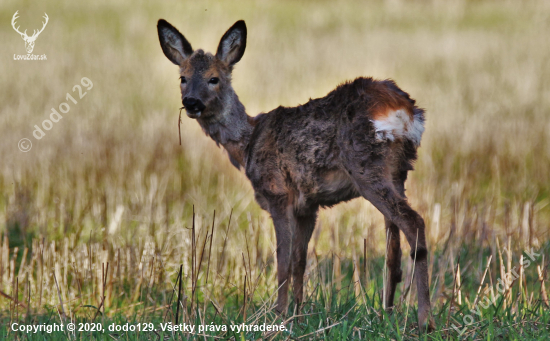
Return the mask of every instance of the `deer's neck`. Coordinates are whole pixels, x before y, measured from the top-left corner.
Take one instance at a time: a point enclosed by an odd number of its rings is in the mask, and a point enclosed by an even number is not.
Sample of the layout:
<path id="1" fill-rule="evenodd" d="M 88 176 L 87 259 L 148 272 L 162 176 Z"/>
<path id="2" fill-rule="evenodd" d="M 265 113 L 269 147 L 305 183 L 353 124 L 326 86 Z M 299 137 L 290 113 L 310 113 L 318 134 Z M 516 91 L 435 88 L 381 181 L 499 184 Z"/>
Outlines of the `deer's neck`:
<path id="1" fill-rule="evenodd" d="M 224 112 L 219 115 L 214 119 L 200 119 L 198 120 L 204 132 L 212 138 L 218 145 L 221 144 L 227 151 L 233 164 L 237 167 L 244 166 L 245 158 L 245 150 L 250 140 L 253 129 L 253 119 L 246 114 L 245 107 L 239 100 L 237 95 L 233 93 L 227 101 Z"/>

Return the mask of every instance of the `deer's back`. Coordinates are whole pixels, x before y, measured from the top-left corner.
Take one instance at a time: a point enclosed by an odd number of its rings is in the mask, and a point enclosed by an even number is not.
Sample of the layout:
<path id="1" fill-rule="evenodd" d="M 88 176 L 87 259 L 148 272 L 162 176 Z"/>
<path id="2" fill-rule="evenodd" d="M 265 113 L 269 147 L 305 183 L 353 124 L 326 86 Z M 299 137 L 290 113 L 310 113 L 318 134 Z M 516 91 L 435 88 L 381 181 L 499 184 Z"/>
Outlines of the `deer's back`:
<path id="1" fill-rule="evenodd" d="M 396 167 L 413 168 L 409 165 L 416 159 L 416 149 L 420 140 L 417 130 L 423 131 L 423 126 L 415 127 L 415 123 L 423 124 L 423 111 L 414 106 L 414 101 L 391 81 L 376 81 L 370 78 L 359 78 L 355 80 L 341 85 L 325 97 L 311 100 L 304 104 L 294 108 L 279 107 L 268 113 L 256 117 L 256 125 L 246 153 L 246 173 L 258 194 L 268 197 L 279 197 L 289 199 L 296 207 L 311 204 L 329 206 L 358 196 L 350 178 L 343 159 L 351 151 L 362 159 L 365 167 L 385 167 L 388 163 L 381 161 L 392 155 L 405 155 L 404 160 L 396 159 Z"/>

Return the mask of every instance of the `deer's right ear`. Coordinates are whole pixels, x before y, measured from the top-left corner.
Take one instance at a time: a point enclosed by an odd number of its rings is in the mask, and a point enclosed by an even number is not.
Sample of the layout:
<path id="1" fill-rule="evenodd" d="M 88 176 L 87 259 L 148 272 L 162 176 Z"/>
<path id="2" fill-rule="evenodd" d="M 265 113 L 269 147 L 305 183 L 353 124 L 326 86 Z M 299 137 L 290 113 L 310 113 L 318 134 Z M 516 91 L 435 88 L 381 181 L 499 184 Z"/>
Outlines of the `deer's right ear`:
<path id="1" fill-rule="evenodd" d="M 179 66 L 194 52 L 190 44 L 180 32 L 168 22 L 162 19 L 160 19 L 157 26 L 160 43 L 165 56 L 173 63 Z"/>

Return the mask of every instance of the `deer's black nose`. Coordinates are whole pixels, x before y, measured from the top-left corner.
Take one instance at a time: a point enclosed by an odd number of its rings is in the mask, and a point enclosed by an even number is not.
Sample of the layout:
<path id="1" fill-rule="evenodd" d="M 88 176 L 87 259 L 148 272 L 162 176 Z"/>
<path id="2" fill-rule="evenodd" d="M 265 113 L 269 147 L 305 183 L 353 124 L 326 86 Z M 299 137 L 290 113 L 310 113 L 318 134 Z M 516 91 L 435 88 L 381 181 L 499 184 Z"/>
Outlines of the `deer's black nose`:
<path id="1" fill-rule="evenodd" d="M 200 99 L 195 98 L 191 97 L 185 97 L 182 102 L 187 111 L 201 111 L 205 109 L 205 106 Z"/>

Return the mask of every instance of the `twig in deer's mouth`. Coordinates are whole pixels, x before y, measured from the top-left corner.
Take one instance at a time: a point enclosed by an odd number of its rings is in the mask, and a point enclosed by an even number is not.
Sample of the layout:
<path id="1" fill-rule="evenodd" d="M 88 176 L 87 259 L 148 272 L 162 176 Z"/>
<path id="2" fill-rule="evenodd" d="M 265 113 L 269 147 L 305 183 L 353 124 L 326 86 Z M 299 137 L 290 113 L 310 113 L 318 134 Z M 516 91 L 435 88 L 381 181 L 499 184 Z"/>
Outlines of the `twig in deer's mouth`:
<path id="1" fill-rule="evenodd" d="M 181 111 L 186 107 L 181 107 L 180 109 L 178 123 L 179 139 L 179 143 L 181 147 Z"/>

